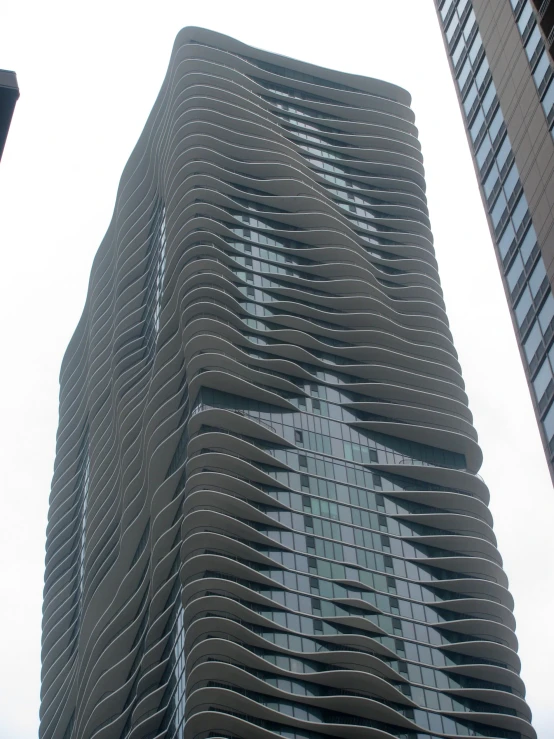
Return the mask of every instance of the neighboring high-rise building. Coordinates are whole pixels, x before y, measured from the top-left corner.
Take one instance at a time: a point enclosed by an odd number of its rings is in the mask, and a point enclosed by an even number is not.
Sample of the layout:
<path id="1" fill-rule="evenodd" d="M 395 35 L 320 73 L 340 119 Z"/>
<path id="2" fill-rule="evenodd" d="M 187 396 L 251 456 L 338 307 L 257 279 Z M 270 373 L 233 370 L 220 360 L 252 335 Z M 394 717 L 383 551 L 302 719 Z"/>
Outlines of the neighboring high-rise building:
<path id="1" fill-rule="evenodd" d="M 493 531 L 486 484 L 478 475 L 481 456 L 444 307 L 427 212 L 422 158 L 408 93 L 392 84 L 321 68 L 261 51 L 211 31 L 187 27 L 178 35 L 163 88 L 122 177 L 113 219 L 93 265 L 86 307 L 61 369 L 60 423 L 49 517 L 45 584 L 41 739 L 230 739 L 358 739 L 470 737 L 536 739 L 519 672 L 513 605 Z"/>
<path id="2" fill-rule="evenodd" d="M 16 102 L 19 97 L 19 90 L 15 73 L 11 71 L 4 70 L 0 70 L 0 159 L 1 159 L 12 118 Z"/>
<path id="3" fill-rule="evenodd" d="M 554 0 L 532 0 L 532 3 L 538 16 L 538 21 L 546 43 L 546 46 L 550 54 L 550 56 L 554 58 Z"/>
<path id="4" fill-rule="evenodd" d="M 552 30 L 554 2 L 529 0 L 435 0 L 484 204 L 541 435 L 551 474 L 554 479 L 554 281 L 554 63 L 550 54 L 554 37 Z"/>

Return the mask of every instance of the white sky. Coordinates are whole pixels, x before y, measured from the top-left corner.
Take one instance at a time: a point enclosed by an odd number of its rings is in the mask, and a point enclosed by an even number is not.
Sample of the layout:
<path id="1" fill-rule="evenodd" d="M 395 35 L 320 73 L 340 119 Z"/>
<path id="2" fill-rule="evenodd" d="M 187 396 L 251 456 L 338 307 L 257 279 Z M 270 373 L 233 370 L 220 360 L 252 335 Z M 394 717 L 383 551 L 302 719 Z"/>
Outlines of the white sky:
<path id="1" fill-rule="evenodd" d="M 248 1 L 98 0 L 92 4 L 57 0 L 3 0 L 0 30 L 0 67 L 17 71 L 21 92 L 0 169 L 0 234 L 4 277 L 0 293 L 4 360 L 0 366 L 0 385 L 3 389 L 0 458 L 2 505 L 0 523 L 0 738 L 27 739 L 37 736 L 40 660 L 40 631 L 45 527 L 57 423 L 58 372 L 63 353 L 82 310 L 92 259 L 111 217 L 119 177 L 161 85 L 175 36 L 183 25 L 201 25 L 234 36 L 248 44 L 340 70 L 382 78 L 405 87 L 411 92 L 426 165 L 430 213 L 447 307 L 485 460 L 481 472 L 490 487 L 495 529 L 515 599 L 523 673 L 539 739 L 554 739 L 554 720 L 550 683 L 554 652 L 551 626 L 554 610 L 554 497 L 495 259 L 432 0 L 351 0 L 347 3 L 305 0 L 265 3 Z"/>

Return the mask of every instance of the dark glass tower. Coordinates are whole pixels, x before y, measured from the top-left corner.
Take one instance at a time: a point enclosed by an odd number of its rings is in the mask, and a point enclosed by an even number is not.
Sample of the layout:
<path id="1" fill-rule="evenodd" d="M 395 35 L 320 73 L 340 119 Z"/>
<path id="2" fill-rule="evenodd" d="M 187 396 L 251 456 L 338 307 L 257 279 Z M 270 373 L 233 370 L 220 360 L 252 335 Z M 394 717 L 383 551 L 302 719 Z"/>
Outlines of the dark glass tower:
<path id="1" fill-rule="evenodd" d="M 11 122 L 16 103 L 19 97 L 19 89 L 15 72 L 0 69 L 0 159 L 1 159 Z"/>
<path id="2" fill-rule="evenodd" d="M 520 677 L 511 598 L 493 532 L 486 485 L 478 475 L 481 456 L 444 307 L 426 206 L 422 159 L 408 93 L 392 84 L 328 70 L 263 52 L 204 29 L 188 28 L 179 33 L 161 93 L 123 175 L 112 222 L 94 263 L 85 311 L 62 365 L 59 436 L 49 519 L 44 614 L 41 739 L 272 739 L 433 739 L 458 736 L 535 739 Z"/>
<path id="3" fill-rule="evenodd" d="M 554 270 L 554 62 L 551 55 L 553 38 L 554 2 L 529 0 L 435 0 L 475 167 L 528 383 L 551 475 L 554 479 Z"/>

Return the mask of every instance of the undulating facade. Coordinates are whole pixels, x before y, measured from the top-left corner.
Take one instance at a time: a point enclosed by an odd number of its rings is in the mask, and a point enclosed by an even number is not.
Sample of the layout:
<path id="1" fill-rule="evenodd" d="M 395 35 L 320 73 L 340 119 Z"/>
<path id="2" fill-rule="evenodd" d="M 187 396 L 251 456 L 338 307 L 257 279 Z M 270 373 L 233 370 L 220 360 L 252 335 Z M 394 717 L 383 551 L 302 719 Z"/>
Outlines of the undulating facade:
<path id="1" fill-rule="evenodd" d="M 554 2 L 533 0 L 435 0 L 439 19 L 493 242 L 550 472 L 554 482 L 554 214 L 554 61 L 552 57 Z"/>
<path id="2" fill-rule="evenodd" d="M 60 422 L 49 518 L 45 584 L 41 739 L 272 739 L 437 739 L 450 736 L 536 739 L 519 670 L 512 599 L 493 532 L 486 485 L 478 474 L 481 455 L 444 306 L 426 206 L 424 169 L 408 92 L 388 83 L 324 69 L 261 51 L 205 29 L 187 28 L 179 33 L 160 95 L 122 177 L 112 222 L 93 265 L 86 306 L 61 369 Z"/>

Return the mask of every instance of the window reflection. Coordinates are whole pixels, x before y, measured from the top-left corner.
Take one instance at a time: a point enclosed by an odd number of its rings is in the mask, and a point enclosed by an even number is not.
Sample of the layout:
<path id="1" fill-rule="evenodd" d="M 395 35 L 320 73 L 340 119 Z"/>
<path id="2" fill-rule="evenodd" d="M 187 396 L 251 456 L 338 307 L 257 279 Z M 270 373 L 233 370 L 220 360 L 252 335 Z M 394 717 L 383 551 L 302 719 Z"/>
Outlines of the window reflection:
<path id="1" fill-rule="evenodd" d="M 507 207 L 507 202 L 503 192 L 500 192 L 497 198 L 494 206 L 491 213 L 491 217 L 495 228 L 498 226 Z"/>
<path id="2" fill-rule="evenodd" d="M 482 110 L 480 109 L 477 114 L 473 123 L 470 130 L 470 134 L 473 141 L 476 140 L 481 130 L 485 120 L 484 114 Z"/>
<path id="3" fill-rule="evenodd" d="M 541 35 L 538 26 L 535 27 L 526 44 L 525 49 L 529 61 L 530 62 L 536 51 L 541 40 Z"/>
<path id="4" fill-rule="evenodd" d="M 463 103 L 464 110 L 467 115 L 471 109 L 474 103 L 477 98 L 478 92 L 477 94 L 477 89 L 474 84 L 469 88 L 468 94 L 467 93 Z"/>
<path id="5" fill-rule="evenodd" d="M 491 81 L 484 96 L 482 104 L 483 110 L 487 115 L 495 99 L 496 95 L 496 89 L 493 82 Z"/>
<path id="6" fill-rule="evenodd" d="M 547 118 L 551 115 L 554 104 L 554 79 L 552 79 L 548 86 L 542 102 L 545 114 Z"/>
<path id="7" fill-rule="evenodd" d="M 459 0 L 457 11 L 461 17 L 466 7 L 469 0 Z"/>
<path id="8" fill-rule="evenodd" d="M 452 61 L 455 67 L 457 65 L 460 59 L 465 47 L 465 40 L 461 36 L 452 53 Z"/>
<path id="9" fill-rule="evenodd" d="M 469 54 L 470 63 L 474 63 L 480 50 L 482 47 L 482 43 L 481 38 L 478 33 L 470 49 Z"/>
<path id="10" fill-rule="evenodd" d="M 510 169 L 508 174 L 504 183 L 504 189 L 507 199 L 509 200 L 514 191 L 519 179 L 519 176 L 515 162 Z"/>
<path id="11" fill-rule="evenodd" d="M 513 264 L 507 275 L 507 281 L 510 289 L 512 292 L 520 277 L 523 272 L 523 263 L 519 254 L 518 254 L 515 259 Z"/>
<path id="12" fill-rule="evenodd" d="M 479 167 L 481 170 L 488 156 L 492 149 L 492 145 L 490 140 L 487 135 L 483 141 L 478 150 L 476 154 L 476 158 Z"/>
<path id="13" fill-rule="evenodd" d="M 536 86 L 539 87 L 543 81 L 550 67 L 549 59 L 546 50 L 543 50 L 538 63 L 533 74 Z"/>
<path id="14" fill-rule="evenodd" d="M 496 138 L 504 121 L 502 113 L 500 108 L 495 115 L 489 127 L 489 131 L 492 141 L 495 141 Z"/>
<path id="15" fill-rule="evenodd" d="M 543 424 L 548 440 L 551 441 L 554 434 L 554 404 L 553 404 L 544 419 Z"/>
<path id="16" fill-rule="evenodd" d="M 516 306 L 515 311 L 516 319 L 519 327 L 521 327 L 532 305 L 532 299 L 531 294 L 527 286 L 524 290 L 522 295 Z"/>
<path id="17" fill-rule="evenodd" d="M 539 345 L 541 341 L 541 335 L 540 328 L 536 320 L 528 337 L 524 344 L 524 351 L 528 362 L 531 362 Z"/>
<path id="18" fill-rule="evenodd" d="M 515 207 L 512 216 L 514 227 L 517 232 L 521 225 L 528 211 L 528 205 L 525 196 L 521 195 L 516 206 Z"/>
<path id="19" fill-rule="evenodd" d="M 505 258 L 509 251 L 515 239 L 515 232 L 511 223 L 509 221 L 499 241 L 499 250 L 502 258 Z"/>
<path id="20" fill-rule="evenodd" d="M 527 2 L 520 16 L 517 24 L 521 34 L 523 34 L 532 15 L 532 11 L 531 4 Z"/>
<path id="21" fill-rule="evenodd" d="M 533 271 L 529 280 L 529 284 L 533 297 L 536 296 L 543 281 L 546 276 L 546 272 L 542 258 L 540 258 L 534 270 Z"/>
<path id="22" fill-rule="evenodd" d="M 446 0 L 440 12 L 443 20 L 445 19 L 453 3 L 453 0 Z"/>
<path id="23" fill-rule="evenodd" d="M 533 383 L 534 390 L 537 401 L 541 400 L 553 376 L 551 366 L 547 357 L 542 364 Z"/>
<path id="24" fill-rule="evenodd" d="M 448 42 L 450 43 L 457 29 L 459 24 L 459 20 L 458 15 L 454 14 L 448 27 L 446 30 L 445 34 Z"/>
<path id="25" fill-rule="evenodd" d="M 484 57 L 475 76 L 476 84 L 477 82 L 478 87 L 481 87 L 489 69 L 488 60 Z"/>
<path id="26" fill-rule="evenodd" d="M 532 224 L 527 231 L 523 240 L 520 247 L 520 252 L 524 262 L 527 262 L 536 243 L 536 233 Z"/>
<path id="27" fill-rule="evenodd" d="M 471 66 L 469 60 L 466 60 L 458 76 L 458 85 L 461 91 L 462 90 L 471 72 Z"/>
<path id="28" fill-rule="evenodd" d="M 542 330 L 543 334 L 545 334 L 551 322 L 554 317 L 554 296 L 550 293 L 544 305 L 539 314 L 538 318 L 540 326 Z"/>
<path id="29" fill-rule="evenodd" d="M 500 171 L 502 170 L 506 162 L 511 151 L 511 146 L 508 137 L 506 136 L 497 154 L 496 159 L 497 165 Z"/>
<path id="30" fill-rule="evenodd" d="M 472 9 L 464 26 L 462 32 L 465 39 L 468 40 L 476 24 L 476 18 L 474 10 Z"/>
<path id="31" fill-rule="evenodd" d="M 484 183 L 483 188 L 484 186 L 485 196 L 489 197 L 499 179 L 499 174 L 498 170 L 496 166 L 492 166 L 491 170 Z"/>

